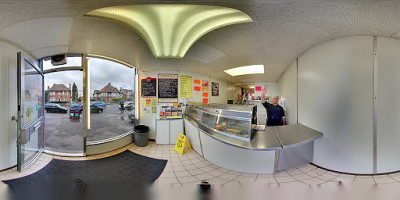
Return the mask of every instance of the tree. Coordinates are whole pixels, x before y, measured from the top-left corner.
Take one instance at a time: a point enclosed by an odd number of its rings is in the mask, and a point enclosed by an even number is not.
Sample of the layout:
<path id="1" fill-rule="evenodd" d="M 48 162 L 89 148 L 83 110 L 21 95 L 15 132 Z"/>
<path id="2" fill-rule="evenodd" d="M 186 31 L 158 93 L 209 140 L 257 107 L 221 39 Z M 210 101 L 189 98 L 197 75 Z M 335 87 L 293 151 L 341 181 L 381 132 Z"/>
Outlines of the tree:
<path id="1" fill-rule="evenodd" d="M 78 90 L 76 85 L 74 81 L 72 88 L 72 99 L 73 101 L 77 101 L 78 99 Z"/>

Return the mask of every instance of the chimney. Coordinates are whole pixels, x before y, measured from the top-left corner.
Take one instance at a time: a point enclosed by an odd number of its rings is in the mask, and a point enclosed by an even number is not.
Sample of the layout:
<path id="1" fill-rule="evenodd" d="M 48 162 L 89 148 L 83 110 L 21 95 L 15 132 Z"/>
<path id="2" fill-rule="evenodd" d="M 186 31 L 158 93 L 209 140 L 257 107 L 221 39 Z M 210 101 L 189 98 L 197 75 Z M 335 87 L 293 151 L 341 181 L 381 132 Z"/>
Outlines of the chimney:
<path id="1" fill-rule="evenodd" d="M 48 86 L 47 90 L 49 90 L 51 88 Z"/>
<path id="2" fill-rule="evenodd" d="M 111 86 L 111 83 L 108 83 L 109 86 Z"/>
<path id="3" fill-rule="evenodd" d="M 69 88 L 71 91 L 71 84 L 69 82 Z"/>

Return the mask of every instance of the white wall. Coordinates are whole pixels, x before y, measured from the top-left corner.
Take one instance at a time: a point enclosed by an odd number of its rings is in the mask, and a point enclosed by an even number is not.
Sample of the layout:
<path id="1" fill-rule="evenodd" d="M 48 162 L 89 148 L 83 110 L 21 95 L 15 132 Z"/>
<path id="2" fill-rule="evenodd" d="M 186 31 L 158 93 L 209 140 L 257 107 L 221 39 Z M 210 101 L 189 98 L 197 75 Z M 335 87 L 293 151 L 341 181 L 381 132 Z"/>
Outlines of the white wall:
<path id="1" fill-rule="evenodd" d="M 377 172 L 380 173 L 400 170 L 400 161 L 399 157 L 400 149 L 400 75 L 400 41 L 393 39 L 379 37 L 377 41 L 377 98 L 376 102 L 377 118 Z"/>
<path id="2" fill-rule="evenodd" d="M 238 98 L 238 94 L 241 94 L 241 88 L 238 86 L 236 86 L 233 84 L 228 83 L 228 89 L 227 93 L 228 95 L 227 100 L 233 100 L 233 101 L 235 104 Z"/>
<path id="3" fill-rule="evenodd" d="M 269 96 L 280 95 L 279 86 L 279 84 L 274 82 L 255 82 L 255 87 L 260 86 L 263 88 L 266 86 L 264 85 L 268 85 L 268 87 L 267 91 L 266 96 Z M 261 91 L 254 91 L 254 96 L 261 96 Z"/>
<path id="4" fill-rule="evenodd" d="M 286 108 L 285 112 L 286 116 L 286 120 L 287 124 L 297 124 L 297 62 L 295 61 L 290 65 L 282 76 L 280 80 L 280 87 L 281 95 L 286 101 Z"/>
<path id="5" fill-rule="evenodd" d="M 228 83 L 225 81 L 219 80 L 212 77 L 190 72 L 167 70 L 148 71 L 144 72 L 139 69 L 139 78 L 140 80 L 144 78 L 148 77 L 157 78 L 159 73 L 168 74 L 178 74 L 178 80 L 180 75 L 185 75 L 192 76 L 192 81 L 195 79 L 208 80 L 210 85 L 209 98 L 209 103 L 215 103 L 226 104 L 228 99 Z M 151 113 L 151 111 L 148 113 L 143 110 L 146 102 L 145 101 L 146 98 L 140 98 L 140 123 L 146 125 L 150 127 L 150 132 L 149 137 L 154 140 L 155 136 L 155 120 L 159 113 Z M 203 98 L 202 95 L 203 92 L 195 92 L 193 91 L 192 95 L 192 99 L 187 99 L 179 98 L 178 101 L 181 102 L 197 102 L 201 103 Z M 215 82 L 219 83 L 219 96 L 211 96 L 211 82 Z M 168 105 L 172 105 L 172 103 L 160 103 L 159 106 Z M 178 81 L 178 90 L 180 89 L 179 80 Z M 141 91 L 139 91 L 139 95 L 141 95 Z M 192 87 L 193 88 L 194 84 Z M 178 93 L 179 95 L 179 90 Z"/>
<path id="6" fill-rule="evenodd" d="M 11 121 L 11 116 L 17 116 L 17 52 L 23 51 L 21 49 L 15 46 L 2 41 L 0 41 L 0 110 L 0 170 L 13 166 L 17 164 L 17 150 L 16 146 L 17 140 L 17 130 L 16 132 L 17 124 L 15 121 Z"/>
<path id="7" fill-rule="evenodd" d="M 400 149 L 400 92 L 400 40 L 378 37 L 376 43 L 376 56 L 374 57 L 373 37 L 350 37 L 334 40 L 315 47 L 299 58 L 298 71 L 298 107 L 299 122 L 324 133 L 323 137 L 315 142 L 314 151 L 314 163 L 323 167 L 333 170 L 356 173 L 386 173 L 400 170 L 400 160 L 398 156 Z M 281 77 L 282 96 L 288 96 L 295 92 L 295 83 L 284 84 L 296 79 L 292 64 Z M 374 159 L 373 146 L 373 120 L 376 120 L 376 163 Z M 376 113 L 375 119 L 373 113 L 374 105 L 373 101 L 374 89 L 376 93 L 375 109 Z M 292 106 L 290 99 L 286 97 L 288 107 Z M 374 58 L 376 62 L 376 73 L 374 77 Z M 375 163 L 376 171 L 372 170 Z"/>
<path id="8" fill-rule="evenodd" d="M 323 137 L 315 141 L 314 148 L 314 163 L 320 166 L 330 169 L 344 172 L 357 173 L 372 173 L 373 167 L 373 83 L 373 37 L 364 36 L 360 37 L 350 37 L 333 40 L 315 47 L 307 52 L 299 58 L 298 73 L 298 122 L 323 133 Z"/>

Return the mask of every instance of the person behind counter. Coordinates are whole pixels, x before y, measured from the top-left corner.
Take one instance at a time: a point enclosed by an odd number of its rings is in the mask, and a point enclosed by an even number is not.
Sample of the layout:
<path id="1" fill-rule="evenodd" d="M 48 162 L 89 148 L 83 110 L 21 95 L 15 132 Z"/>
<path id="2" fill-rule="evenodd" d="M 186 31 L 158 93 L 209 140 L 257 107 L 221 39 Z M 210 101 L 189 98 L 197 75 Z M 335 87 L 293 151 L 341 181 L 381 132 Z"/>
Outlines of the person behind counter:
<path id="1" fill-rule="evenodd" d="M 274 96 L 272 99 L 272 104 L 271 104 L 266 101 L 265 100 L 265 95 L 267 91 L 266 87 L 262 89 L 261 97 L 262 105 L 266 108 L 267 112 L 267 126 L 279 126 L 286 125 L 285 115 L 284 110 L 282 107 L 283 106 L 278 105 L 279 99 L 279 97 L 278 96 Z"/>

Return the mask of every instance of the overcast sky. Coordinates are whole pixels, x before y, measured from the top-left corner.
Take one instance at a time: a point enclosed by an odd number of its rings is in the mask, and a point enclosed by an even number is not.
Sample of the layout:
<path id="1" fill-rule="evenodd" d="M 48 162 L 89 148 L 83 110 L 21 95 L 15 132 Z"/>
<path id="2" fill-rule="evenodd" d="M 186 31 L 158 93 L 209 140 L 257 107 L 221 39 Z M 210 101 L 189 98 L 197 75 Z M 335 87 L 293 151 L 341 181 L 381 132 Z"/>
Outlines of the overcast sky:
<path id="1" fill-rule="evenodd" d="M 91 96 L 94 90 L 99 90 L 109 83 L 115 87 L 119 90 L 121 87 L 125 89 L 134 89 L 134 70 L 124 65 L 107 60 L 98 58 L 90 58 L 90 80 L 91 78 L 90 86 Z M 58 84 L 62 83 L 68 87 L 71 83 L 71 88 L 74 81 L 78 88 L 79 94 L 80 97 L 82 95 L 83 87 L 83 75 L 82 71 L 65 71 L 63 72 L 57 72 L 45 74 L 45 88 L 50 87 L 54 84 Z M 64 66 L 81 66 L 81 57 L 69 57 L 67 61 L 67 65 L 61 65 Z M 45 70 L 53 67 L 51 64 L 50 60 L 44 62 L 43 68 Z"/>

